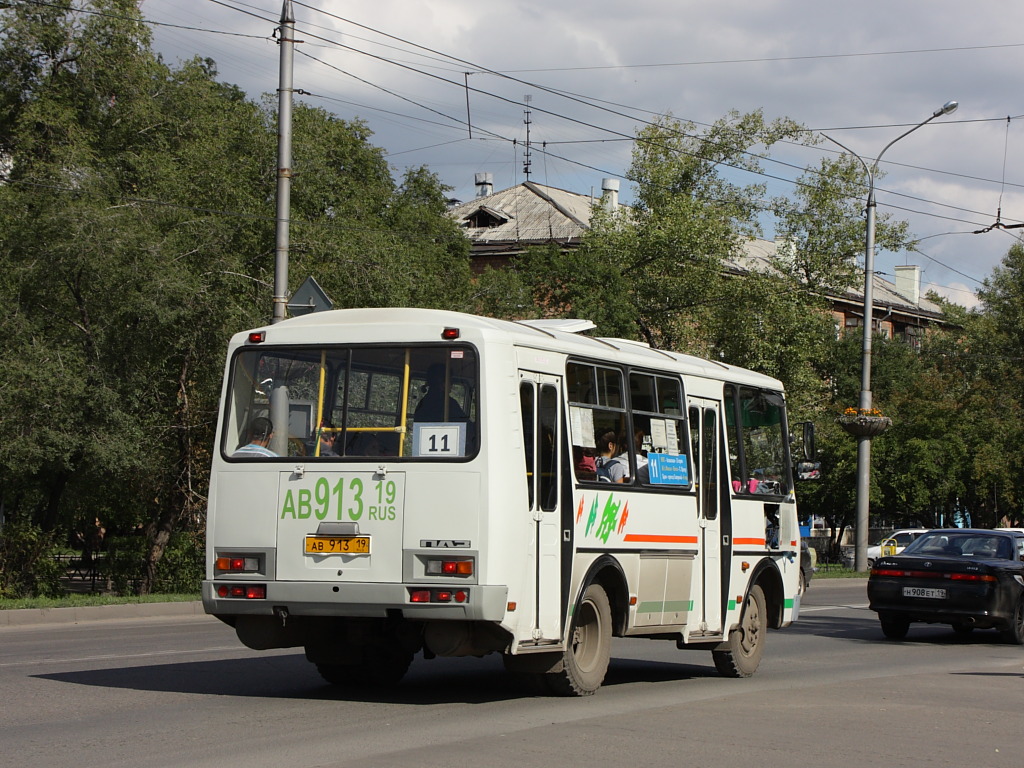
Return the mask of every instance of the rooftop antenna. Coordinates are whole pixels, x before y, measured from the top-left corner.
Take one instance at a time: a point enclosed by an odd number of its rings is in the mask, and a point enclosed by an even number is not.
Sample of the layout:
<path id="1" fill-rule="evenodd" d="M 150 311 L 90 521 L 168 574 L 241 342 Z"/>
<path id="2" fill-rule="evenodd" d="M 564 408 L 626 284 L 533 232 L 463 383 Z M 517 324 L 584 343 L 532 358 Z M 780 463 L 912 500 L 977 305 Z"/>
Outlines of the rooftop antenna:
<path id="1" fill-rule="evenodd" d="M 531 172 L 531 145 L 530 141 L 531 111 L 528 106 L 532 100 L 532 96 L 528 94 L 524 97 L 526 105 L 524 125 L 526 125 L 526 143 L 525 147 L 523 171 L 528 182 Z"/>

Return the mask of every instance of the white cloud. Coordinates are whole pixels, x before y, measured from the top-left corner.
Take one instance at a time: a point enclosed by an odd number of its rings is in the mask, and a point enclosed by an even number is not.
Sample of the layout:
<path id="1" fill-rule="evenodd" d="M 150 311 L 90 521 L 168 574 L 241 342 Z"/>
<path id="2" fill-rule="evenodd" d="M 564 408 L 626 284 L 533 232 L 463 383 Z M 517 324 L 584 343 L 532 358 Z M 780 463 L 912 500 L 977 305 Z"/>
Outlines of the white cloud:
<path id="1" fill-rule="evenodd" d="M 976 288 L 1013 242 L 1006 232 L 978 236 L 934 234 L 969 231 L 993 220 L 1001 191 L 1003 221 L 1024 221 L 1024 109 L 1019 94 L 1019 73 L 1024 67 L 1024 6 L 992 0 L 903 3 L 869 0 L 854 5 L 801 0 L 750 3 L 746 0 L 638 0 L 628 3 L 609 0 L 520 0 L 514 3 L 482 4 L 465 0 L 346 2 L 310 0 L 307 5 L 369 26 L 364 30 L 296 4 L 301 52 L 333 64 L 336 70 L 302 55 L 296 57 L 295 86 L 321 96 L 309 100 L 342 116 L 365 118 L 397 167 L 426 164 L 466 200 L 473 195 L 473 172 L 491 171 L 499 188 L 523 181 L 524 95 L 531 94 L 532 179 L 583 192 L 599 186 L 602 176 L 623 177 L 629 161 L 629 141 L 644 117 L 668 111 L 681 118 L 709 124 L 733 108 L 743 112 L 762 108 L 769 117 L 787 116 L 830 134 L 868 158 L 950 98 L 961 102 L 959 111 L 905 138 L 886 153 L 881 187 L 920 197 L 923 203 L 879 194 L 880 211 L 889 204 L 902 206 L 926 255 L 919 257 L 930 279 L 954 292 Z M 266 40 L 155 27 L 155 47 L 171 60 L 197 55 L 216 59 L 222 78 L 256 95 L 277 89 L 278 48 Z M 149 19 L 187 26 L 270 37 L 281 11 L 281 0 L 224 0 L 236 10 L 204 0 L 144 0 L 143 13 Z M 465 73 L 478 67 L 504 71 L 513 80 L 482 73 L 469 76 L 473 137 L 457 121 L 466 119 Z M 783 192 L 800 170 L 768 163 L 772 191 Z M 815 163 L 823 149 L 786 149 L 786 160 L 800 167 Z M 548 92 L 544 87 L 602 100 L 603 110 Z M 446 60 L 372 31 L 387 33 L 470 63 Z M 381 88 L 361 83 L 343 72 L 353 73 Z M 337 42 L 363 52 L 335 50 Z"/>

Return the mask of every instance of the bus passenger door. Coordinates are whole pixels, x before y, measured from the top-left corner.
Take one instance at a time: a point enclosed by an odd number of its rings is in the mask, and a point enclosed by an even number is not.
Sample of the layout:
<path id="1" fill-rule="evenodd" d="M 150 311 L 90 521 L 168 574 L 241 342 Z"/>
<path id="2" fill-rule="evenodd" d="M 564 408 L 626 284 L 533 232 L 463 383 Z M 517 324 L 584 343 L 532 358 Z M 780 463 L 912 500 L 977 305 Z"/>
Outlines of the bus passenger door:
<path id="1" fill-rule="evenodd" d="M 520 394 L 526 455 L 526 474 L 529 491 L 529 523 L 533 530 L 533 545 L 530 552 L 533 566 L 530 570 L 534 583 L 533 637 L 535 641 L 561 639 L 560 495 L 560 453 L 563 441 L 561 411 L 561 378 L 553 376 L 520 371 Z"/>
<path id="2" fill-rule="evenodd" d="M 721 404 L 715 401 L 698 398 L 689 398 L 689 417 L 691 441 L 697 479 L 698 513 L 700 529 L 700 566 L 702 588 L 700 613 L 702 633 L 719 635 L 722 631 L 722 551 L 720 509 L 719 439 Z"/>

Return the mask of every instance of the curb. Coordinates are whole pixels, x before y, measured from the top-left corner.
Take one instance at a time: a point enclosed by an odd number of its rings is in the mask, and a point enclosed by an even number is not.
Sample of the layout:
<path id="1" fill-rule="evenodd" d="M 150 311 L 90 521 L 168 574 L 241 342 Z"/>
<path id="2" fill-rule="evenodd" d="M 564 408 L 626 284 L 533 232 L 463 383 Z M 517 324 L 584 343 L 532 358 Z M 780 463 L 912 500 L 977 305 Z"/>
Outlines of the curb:
<path id="1" fill-rule="evenodd" d="M 78 623 L 112 619 L 119 620 L 190 616 L 205 616 L 202 601 L 193 601 L 158 603 L 132 603 L 112 605 L 32 609 L 0 610 L 0 628 L 40 625 Z"/>

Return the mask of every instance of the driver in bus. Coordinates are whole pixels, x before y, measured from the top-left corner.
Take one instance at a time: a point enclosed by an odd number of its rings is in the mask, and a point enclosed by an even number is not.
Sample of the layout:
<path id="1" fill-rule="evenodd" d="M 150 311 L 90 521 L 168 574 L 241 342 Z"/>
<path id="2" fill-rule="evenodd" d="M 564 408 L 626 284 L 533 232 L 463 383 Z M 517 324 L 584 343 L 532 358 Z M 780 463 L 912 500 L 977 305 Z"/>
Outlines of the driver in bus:
<path id="1" fill-rule="evenodd" d="M 426 393 L 417 405 L 414 414 L 414 420 L 422 422 L 467 421 L 467 416 L 456 400 L 450 396 L 445 397 L 445 365 L 440 363 L 435 363 L 428 368 L 426 386 Z"/>
<path id="2" fill-rule="evenodd" d="M 317 455 L 334 457 L 339 455 L 335 449 L 335 445 L 338 435 L 332 423 L 328 421 L 323 422 L 319 431 L 319 451 Z"/>
<path id="3" fill-rule="evenodd" d="M 279 456 L 268 447 L 274 434 L 273 424 L 270 419 L 263 417 L 257 417 L 252 420 L 249 429 L 249 442 L 239 448 L 232 454 L 232 458 L 271 457 Z"/>

